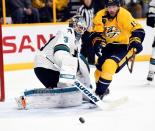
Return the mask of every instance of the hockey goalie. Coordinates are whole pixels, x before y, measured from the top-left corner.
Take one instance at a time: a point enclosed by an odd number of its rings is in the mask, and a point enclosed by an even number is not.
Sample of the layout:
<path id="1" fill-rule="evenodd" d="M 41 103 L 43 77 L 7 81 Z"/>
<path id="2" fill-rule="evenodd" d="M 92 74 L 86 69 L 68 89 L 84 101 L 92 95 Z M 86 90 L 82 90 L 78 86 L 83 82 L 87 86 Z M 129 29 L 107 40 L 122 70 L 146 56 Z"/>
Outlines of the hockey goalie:
<path id="1" fill-rule="evenodd" d="M 52 38 L 36 53 L 35 60 L 34 59 L 35 66 L 34 70 L 35 74 L 40 81 L 46 88 L 44 89 L 35 89 L 27 91 L 24 92 L 24 96 L 20 97 L 17 101 L 19 108 L 27 108 L 28 105 L 30 109 L 32 107 L 38 108 L 45 107 L 49 108 L 58 107 L 64 107 L 77 106 L 82 104 L 83 96 L 81 92 L 73 85 L 73 84 L 76 78 L 77 79 L 87 87 L 91 89 L 91 85 L 89 75 L 90 70 L 87 62 L 84 58 L 83 56 L 78 53 L 80 49 L 79 50 L 81 43 L 81 38 L 82 34 L 86 31 L 86 23 L 82 16 L 78 15 L 75 15 L 70 19 L 68 27 L 62 30 L 58 31 L 56 35 Z"/>

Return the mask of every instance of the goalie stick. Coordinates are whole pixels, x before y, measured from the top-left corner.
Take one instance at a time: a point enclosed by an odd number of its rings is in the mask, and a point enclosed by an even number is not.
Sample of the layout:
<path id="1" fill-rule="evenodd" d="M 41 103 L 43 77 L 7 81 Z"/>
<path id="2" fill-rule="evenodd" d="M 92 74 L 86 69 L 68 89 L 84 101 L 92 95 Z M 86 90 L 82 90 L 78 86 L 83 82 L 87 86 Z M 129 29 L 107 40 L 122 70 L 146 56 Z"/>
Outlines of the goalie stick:
<path id="1" fill-rule="evenodd" d="M 91 108 L 96 108 L 96 106 L 97 104 L 97 106 L 103 110 L 108 110 L 106 111 L 111 110 L 112 110 L 117 107 L 120 106 L 128 101 L 128 97 L 126 96 L 121 97 L 112 101 L 108 103 L 103 102 L 98 96 L 95 96 L 97 95 L 93 93 L 92 90 L 91 90 L 83 85 L 80 81 L 76 80 L 74 83 L 79 90 L 85 95 L 89 98 L 89 100 L 93 101 L 96 105 L 95 105 L 93 104 L 89 105 L 89 107 L 87 108 L 93 109 Z"/>
<path id="2" fill-rule="evenodd" d="M 117 98 L 110 101 L 109 101 L 104 102 L 103 100 L 104 106 L 104 108 L 102 110 L 106 111 L 110 111 L 115 109 L 121 106 L 122 105 L 124 105 L 128 100 L 128 96 L 123 96 L 118 98 Z M 85 108 L 92 109 L 96 108 L 97 107 L 91 104 L 87 105 L 85 107 Z M 83 104 L 88 103 L 88 101 L 84 101 L 83 103 L 85 103 Z"/>

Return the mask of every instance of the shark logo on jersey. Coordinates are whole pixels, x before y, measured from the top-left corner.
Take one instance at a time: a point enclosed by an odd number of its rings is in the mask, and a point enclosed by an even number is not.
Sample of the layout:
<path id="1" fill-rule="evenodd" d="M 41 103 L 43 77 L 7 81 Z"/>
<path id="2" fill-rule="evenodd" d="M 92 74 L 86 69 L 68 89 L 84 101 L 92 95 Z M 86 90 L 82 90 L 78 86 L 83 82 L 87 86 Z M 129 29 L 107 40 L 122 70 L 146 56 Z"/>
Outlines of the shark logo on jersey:
<path id="1" fill-rule="evenodd" d="M 109 26 L 111 27 L 105 27 L 105 32 L 104 32 L 106 37 L 112 38 L 116 37 L 120 34 L 120 30 L 114 26 Z"/>

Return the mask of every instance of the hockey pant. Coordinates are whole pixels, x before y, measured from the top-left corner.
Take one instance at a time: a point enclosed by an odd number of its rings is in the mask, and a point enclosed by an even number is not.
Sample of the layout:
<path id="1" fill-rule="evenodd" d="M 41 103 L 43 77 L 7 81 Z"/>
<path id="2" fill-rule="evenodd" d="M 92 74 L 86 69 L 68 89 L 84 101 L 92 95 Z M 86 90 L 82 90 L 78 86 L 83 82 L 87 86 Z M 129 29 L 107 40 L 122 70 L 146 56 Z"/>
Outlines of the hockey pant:
<path id="1" fill-rule="evenodd" d="M 107 89 L 109 86 L 112 80 L 113 75 L 118 72 L 126 65 L 127 61 L 127 59 L 130 59 L 132 57 L 133 53 L 134 52 L 130 50 L 129 52 L 127 49 L 127 45 L 120 45 L 108 44 L 103 51 L 102 55 L 103 56 L 99 58 L 96 66 L 97 68 L 96 72 L 95 70 L 95 74 L 96 86 L 97 86 L 96 90 L 96 94 L 100 95 L 104 94 Z"/>

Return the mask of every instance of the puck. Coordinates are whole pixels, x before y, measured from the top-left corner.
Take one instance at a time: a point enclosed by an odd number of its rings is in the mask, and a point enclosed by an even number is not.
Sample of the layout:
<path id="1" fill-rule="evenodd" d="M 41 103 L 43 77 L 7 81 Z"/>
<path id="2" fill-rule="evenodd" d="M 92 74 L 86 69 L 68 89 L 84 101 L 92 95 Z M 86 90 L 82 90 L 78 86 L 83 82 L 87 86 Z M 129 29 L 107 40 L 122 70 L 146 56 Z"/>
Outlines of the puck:
<path id="1" fill-rule="evenodd" d="M 83 117 L 80 117 L 79 120 L 81 123 L 85 123 L 85 121 Z"/>

